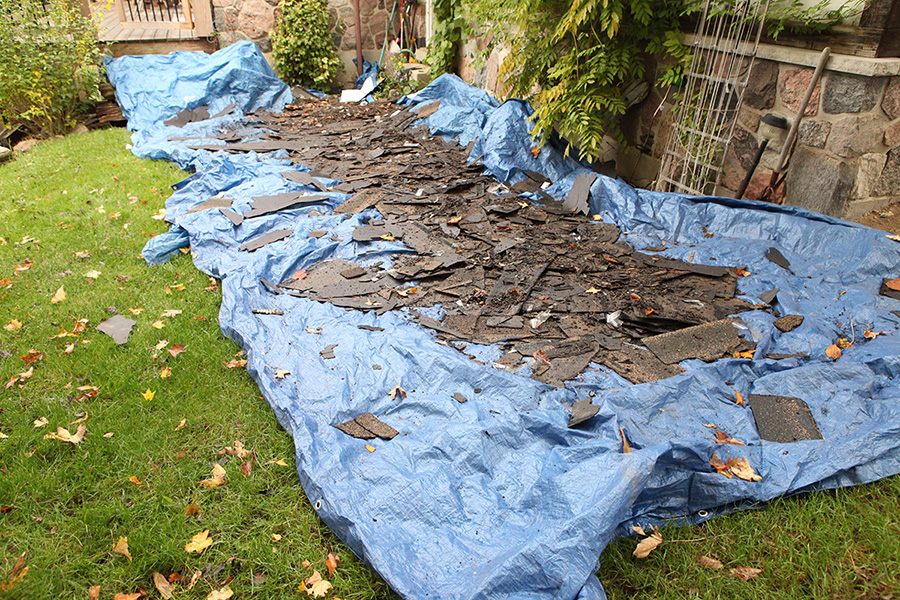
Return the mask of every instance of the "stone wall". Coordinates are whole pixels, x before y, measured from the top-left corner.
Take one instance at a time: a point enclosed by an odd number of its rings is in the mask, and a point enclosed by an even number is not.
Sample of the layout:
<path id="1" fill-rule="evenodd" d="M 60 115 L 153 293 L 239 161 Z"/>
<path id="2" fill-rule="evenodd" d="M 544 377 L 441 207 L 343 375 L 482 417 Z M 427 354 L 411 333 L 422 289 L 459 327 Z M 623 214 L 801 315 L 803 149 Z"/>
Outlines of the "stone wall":
<path id="1" fill-rule="evenodd" d="M 866 76 L 827 69 L 817 84 L 800 124 L 797 142 L 789 163 L 785 183 L 780 195 L 786 204 L 803 206 L 829 215 L 852 218 L 900 200 L 900 76 Z M 812 78 L 813 68 L 759 59 L 754 66 L 726 159 L 723 186 L 730 192 L 735 191 L 743 180 L 764 137 L 777 133 L 769 142 L 745 196 L 757 200 L 768 183 L 782 148 L 787 131 L 760 127 L 760 118 L 769 112 L 793 119 Z"/>
<path id="2" fill-rule="evenodd" d="M 255 43 L 264 54 L 270 53 L 272 49 L 271 34 L 274 29 L 278 0 L 212 0 L 214 25 L 219 38 L 221 48 L 242 40 L 249 40 Z"/>

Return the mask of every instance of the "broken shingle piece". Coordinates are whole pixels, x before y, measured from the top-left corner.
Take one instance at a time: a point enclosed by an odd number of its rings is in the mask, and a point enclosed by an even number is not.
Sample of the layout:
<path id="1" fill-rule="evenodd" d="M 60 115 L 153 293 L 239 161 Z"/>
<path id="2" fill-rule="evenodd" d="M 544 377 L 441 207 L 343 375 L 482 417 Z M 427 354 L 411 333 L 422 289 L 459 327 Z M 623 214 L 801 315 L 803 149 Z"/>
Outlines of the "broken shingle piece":
<path id="1" fill-rule="evenodd" d="M 566 199 L 563 204 L 563 207 L 576 213 L 587 214 L 590 212 L 589 206 L 590 188 L 597 178 L 597 174 L 588 172 L 582 172 L 576 178 Z"/>
<path id="2" fill-rule="evenodd" d="M 781 332 L 789 332 L 798 327 L 803 323 L 804 319 L 803 315 L 787 315 L 774 321 L 773 325 Z"/>
<path id="3" fill-rule="evenodd" d="M 239 226 L 243 223 L 244 217 L 230 208 L 220 208 L 220 212 L 230 220 L 235 227 Z"/>
<path id="4" fill-rule="evenodd" d="M 777 248 L 772 247 L 767 250 L 765 257 L 771 262 L 793 273 L 790 267 L 790 263 Z"/>
<path id="5" fill-rule="evenodd" d="M 102 332 L 112 337 L 115 342 L 120 345 L 125 344 L 128 340 L 131 331 L 136 321 L 124 317 L 119 314 L 101 322 L 97 328 Z"/>
<path id="6" fill-rule="evenodd" d="M 328 201 L 328 196 L 322 195 L 308 195 L 295 192 L 267 196 L 253 197 L 250 210 L 242 214 L 245 219 L 257 217 L 300 206 Z"/>
<path id="7" fill-rule="evenodd" d="M 736 325 L 738 320 L 733 317 L 641 339 L 643 343 L 664 363 L 673 364 L 692 358 L 709 361 L 728 356 L 749 344 L 740 337 Z"/>
<path id="8" fill-rule="evenodd" d="M 335 359 L 334 348 L 338 346 L 338 344 L 328 344 L 324 349 L 320 351 L 320 356 L 324 359 Z"/>
<path id="9" fill-rule="evenodd" d="M 596 415 L 599 411 L 600 407 L 592 404 L 590 397 L 574 402 L 570 407 L 571 417 L 568 423 L 568 427 L 573 427 L 590 419 Z"/>
<path id="10" fill-rule="evenodd" d="M 801 398 L 772 395 L 765 395 L 749 394 L 748 401 L 762 440 L 780 443 L 790 443 L 802 440 L 819 440 L 823 439 L 808 405 Z"/>
<path id="11" fill-rule="evenodd" d="M 212 208 L 230 208 L 234 199 L 224 197 L 213 197 L 200 203 L 188 210 L 185 214 L 191 214 Z"/>
<path id="12" fill-rule="evenodd" d="M 391 440 L 400 432 L 381 421 L 371 413 L 366 413 L 350 420 L 334 426 L 341 431 L 357 439 L 372 439 L 376 437 L 386 440 Z"/>
<path id="13" fill-rule="evenodd" d="M 290 171 L 282 173 L 282 177 L 286 180 L 308 186 L 314 186 L 324 193 L 327 189 L 326 186 L 317 179 L 308 171 Z"/>
<path id="14" fill-rule="evenodd" d="M 293 230 L 283 229 L 270 232 L 246 242 L 239 247 L 239 251 L 245 251 L 252 252 L 268 244 L 279 241 L 291 236 L 294 233 Z"/>
<path id="15" fill-rule="evenodd" d="M 466 403 L 468 400 L 464 395 L 458 392 L 457 392 L 452 395 L 453 399 L 460 403 Z"/>

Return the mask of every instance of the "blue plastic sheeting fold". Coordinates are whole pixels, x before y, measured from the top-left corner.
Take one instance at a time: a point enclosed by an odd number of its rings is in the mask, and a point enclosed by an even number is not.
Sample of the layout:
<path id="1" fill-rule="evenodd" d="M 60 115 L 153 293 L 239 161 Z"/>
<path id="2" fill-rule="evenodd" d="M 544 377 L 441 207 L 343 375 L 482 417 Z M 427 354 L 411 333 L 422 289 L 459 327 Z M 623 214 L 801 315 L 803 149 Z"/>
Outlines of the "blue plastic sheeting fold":
<path id="1" fill-rule="evenodd" d="M 104 60 L 110 81 L 115 88 L 117 101 L 132 130 L 140 130 L 154 127 L 178 114 L 181 110 L 207 106 L 212 116 L 234 102 L 242 112 L 251 112 L 263 108 L 279 111 L 293 99 L 290 90 L 276 75 L 254 43 L 242 41 L 209 55 L 195 52 L 175 52 L 165 55 L 129 56 Z"/>
<path id="2" fill-rule="evenodd" d="M 896 276 L 900 247 L 877 231 L 796 208 L 717 198 L 695 198 L 636 190 L 619 181 L 599 176 L 591 188 L 591 211 L 623 228 L 623 239 L 638 249 L 666 244 L 666 255 L 707 264 L 746 266 L 738 287 L 749 301 L 770 288 L 780 288 L 774 309 L 806 316 L 802 325 L 788 334 L 777 331 L 770 311 L 742 312 L 743 334 L 757 342 L 756 359 L 687 360 L 682 375 L 638 386 L 595 364 L 561 390 L 490 366 L 496 348 L 479 349 L 484 365 L 439 342 L 401 311 L 378 316 L 266 291 L 259 278 L 277 282 L 324 259 L 341 258 L 369 264 L 405 250 L 397 243 L 356 244 L 351 229 L 377 214 L 372 210 L 348 217 L 330 212 L 347 196 L 332 193 L 312 214 L 309 206 L 249 220 L 235 228 L 216 208 L 186 215 L 188 208 L 225 191 L 240 213 L 254 196 L 302 189 L 279 174 L 298 167 L 281 160 L 191 151 L 170 136 L 143 136 L 134 149 L 198 169 L 165 203 L 174 236 L 189 240 L 197 268 L 222 280 L 221 329 L 246 349 L 249 371 L 296 444 L 297 468 L 305 491 L 323 520 L 403 597 L 421 599 L 605 599 L 595 572 L 600 551 L 616 536 L 630 534 L 630 525 L 677 519 L 694 520 L 799 491 L 859 484 L 900 472 L 900 348 L 896 336 L 899 302 L 877 295 L 882 276 Z M 477 144 L 473 152 L 499 180 L 518 180 L 525 169 L 541 171 L 554 181 L 548 192 L 562 199 L 583 166 L 551 145 L 532 155 L 526 103 L 502 103 L 448 75 L 405 100 L 413 105 L 440 99 L 441 106 L 425 120 L 433 134 Z M 735 392 L 796 396 L 806 400 L 824 439 L 786 444 L 761 441 L 750 409 L 734 403 Z M 332 426 L 369 411 L 401 432 L 392 441 L 370 440 L 375 452 Z M 714 473 L 708 461 L 714 452 L 721 458 L 744 457 L 763 479 L 755 483 Z M 600 413 L 576 429 L 568 428 L 568 404 L 591 396 Z M 292 229 L 292 237 L 251 252 L 238 251 L 239 245 L 270 230 Z M 166 94 L 139 79 L 118 77 L 121 97 Z M 825 348 L 841 336 L 857 341 L 836 363 L 824 355 Z M 173 245 L 164 238 L 144 248 L 148 263 L 160 261 Z M 791 263 L 792 273 L 764 258 L 769 247 L 777 247 Z M 716 445 L 709 423 L 748 446 Z M 772 353 L 805 353 L 809 358 L 764 359 Z M 634 452 L 623 454 L 620 431 L 624 431 Z M 319 351 L 333 343 L 335 359 L 323 359 Z M 865 329 L 884 332 L 871 342 L 862 337 Z M 397 384 L 408 392 L 405 398 L 389 396 Z M 277 309 L 285 314 L 253 314 L 253 309 Z M 292 373 L 278 380 L 272 364 Z M 155 98 L 156 105 L 175 106 L 175 100 Z M 384 331 L 361 331 L 358 325 L 376 325 Z M 329 233 L 316 239 L 307 235 L 315 228 Z M 458 391 L 469 399 L 462 405 L 451 396 Z M 180 95 L 191 86 L 179 80 Z"/>

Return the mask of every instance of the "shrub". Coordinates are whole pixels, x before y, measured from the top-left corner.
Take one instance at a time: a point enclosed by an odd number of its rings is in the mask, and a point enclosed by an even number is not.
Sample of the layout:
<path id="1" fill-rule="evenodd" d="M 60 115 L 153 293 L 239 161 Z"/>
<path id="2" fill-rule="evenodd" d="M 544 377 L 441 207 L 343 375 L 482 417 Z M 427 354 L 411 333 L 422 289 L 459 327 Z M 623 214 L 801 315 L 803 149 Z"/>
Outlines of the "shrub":
<path id="1" fill-rule="evenodd" d="M 75 117 L 99 97 L 98 84 L 103 72 L 101 60 L 102 55 L 93 22 L 80 14 L 76 5 L 66 0 L 47 0 L 46 6 L 39 0 L 0 0 L 0 124 L 10 127 L 18 126 L 35 135 L 63 134 L 75 124 Z"/>
<path id="2" fill-rule="evenodd" d="M 342 64 L 332 43 L 328 25 L 328 14 L 325 0 L 280 0 L 280 15 L 273 38 L 273 56 L 277 70 L 282 79 L 292 85 L 302 85 L 320 88 L 327 86 L 341 68 Z"/>

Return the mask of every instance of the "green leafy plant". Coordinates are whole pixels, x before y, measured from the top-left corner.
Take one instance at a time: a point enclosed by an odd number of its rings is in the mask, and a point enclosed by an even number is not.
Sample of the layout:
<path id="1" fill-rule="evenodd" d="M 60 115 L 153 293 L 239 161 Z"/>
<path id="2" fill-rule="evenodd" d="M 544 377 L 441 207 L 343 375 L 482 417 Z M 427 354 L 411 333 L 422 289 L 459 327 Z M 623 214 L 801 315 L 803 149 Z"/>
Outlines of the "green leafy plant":
<path id="1" fill-rule="evenodd" d="M 404 62 L 399 55 L 390 60 L 390 64 L 379 72 L 379 84 L 373 94 L 376 99 L 395 99 L 416 92 L 424 86 L 412 75 L 410 71 L 403 68 Z"/>
<path id="2" fill-rule="evenodd" d="M 328 8 L 325 0 L 280 0 L 280 14 L 273 37 L 273 56 L 277 70 L 282 79 L 293 85 L 304 85 L 319 88 L 327 87 L 343 66 L 337 54 L 328 27 Z"/>
<path id="3" fill-rule="evenodd" d="M 429 43 L 426 61 L 431 68 L 431 73 L 435 76 L 445 73 L 455 73 L 457 69 L 457 61 L 460 42 L 469 29 L 468 22 L 462 15 L 463 11 L 460 0 L 434 0 L 433 5 L 434 14 L 433 27 L 433 34 Z"/>
<path id="4" fill-rule="evenodd" d="M 0 124 L 9 127 L 17 126 L 32 134 L 45 136 L 64 133 L 74 125 L 76 117 L 99 98 L 98 85 L 103 73 L 101 51 L 93 22 L 80 14 L 76 5 L 64 0 L 49 0 L 45 5 L 39 0 L 0 0 L 0 81 Z"/>

